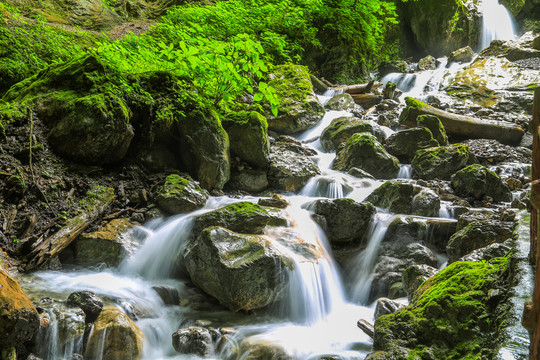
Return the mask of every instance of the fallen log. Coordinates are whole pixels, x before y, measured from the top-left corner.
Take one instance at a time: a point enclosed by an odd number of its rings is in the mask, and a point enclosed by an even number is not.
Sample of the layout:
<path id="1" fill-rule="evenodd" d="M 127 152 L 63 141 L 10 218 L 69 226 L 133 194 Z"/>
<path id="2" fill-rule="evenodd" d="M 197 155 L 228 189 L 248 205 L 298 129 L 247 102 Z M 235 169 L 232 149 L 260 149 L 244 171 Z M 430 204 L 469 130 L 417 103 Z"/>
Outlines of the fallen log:
<path id="1" fill-rule="evenodd" d="M 366 94 L 353 94 L 351 95 L 355 103 L 361 106 L 365 109 L 371 108 L 373 106 L 377 105 L 382 102 L 384 98 L 382 95 Z"/>
<path id="2" fill-rule="evenodd" d="M 313 87 L 314 87 L 316 93 L 323 94 L 330 88 L 318 78 L 313 75 L 310 75 L 310 79 Z"/>
<path id="3" fill-rule="evenodd" d="M 357 321 L 357 326 L 367 335 L 371 338 L 373 339 L 374 335 L 374 326 L 370 323 L 367 321 L 363 319 L 361 319 Z"/>
<path id="4" fill-rule="evenodd" d="M 513 123 L 503 121 L 489 120 L 476 118 L 469 116 L 454 114 L 431 106 L 411 97 L 406 97 L 405 100 L 407 105 L 400 115 L 400 123 L 410 127 L 416 127 L 416 118 L 421 115 L 432 115 L 438 117 L 446 130 L 447 134 L 457 136 L 469 138 L 495 139 L 504 144 L 515 145 L 519 144 L 525 131 L 521 127 Z"/>
<path id="5" fill-rule="evenodd" d="M 372 90 L 382 86 L 382 83 L 378 82 L 370 81 L 369 83 L 363 84 L 348 85 L 340 86 L 335 88 L 336 91 L 342 91 L 351 94 L 351 95 L 356 94 L 363 94 L 371 92 Z"/>
<path id="6" fill-rule="evenodd" d="M 97 187 L 90 191 L 80 204 L 83 212 L 67 221 L 66 225 L 49 237 L 38 243 L 28 256 L 26 271 L 37 269 L 45 265 L 56 255 L 57 255 L 70 245 L 78 236 L 100 217 L 109 206 L 114 199 L 114 193 L 112 188 Z"/>

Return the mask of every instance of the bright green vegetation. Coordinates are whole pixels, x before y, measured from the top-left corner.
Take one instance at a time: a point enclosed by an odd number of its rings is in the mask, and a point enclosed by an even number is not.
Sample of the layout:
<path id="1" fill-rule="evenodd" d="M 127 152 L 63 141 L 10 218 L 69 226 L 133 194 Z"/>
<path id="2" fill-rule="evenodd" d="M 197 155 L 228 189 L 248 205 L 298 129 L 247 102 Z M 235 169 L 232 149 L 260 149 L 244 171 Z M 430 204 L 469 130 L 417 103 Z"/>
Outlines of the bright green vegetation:
<path id="1" fill-rule="evenodd" d="M 510 273 L 510 255 L 504 258 L 496 258 L 488 262 L 455 262 L 435 276 L 428 279 L 416 292 L 411 305 L 393 314 L 381 317 L 376 322 L 375 348 L 391 352 L 406 348 L 409 354 L 407 359 L 472 359 L 491 358 L 496 348 L 495 344 L 498 330 L 502 324 L 505 307 L 503 305 L 507 295 L 503 289 Z"/>

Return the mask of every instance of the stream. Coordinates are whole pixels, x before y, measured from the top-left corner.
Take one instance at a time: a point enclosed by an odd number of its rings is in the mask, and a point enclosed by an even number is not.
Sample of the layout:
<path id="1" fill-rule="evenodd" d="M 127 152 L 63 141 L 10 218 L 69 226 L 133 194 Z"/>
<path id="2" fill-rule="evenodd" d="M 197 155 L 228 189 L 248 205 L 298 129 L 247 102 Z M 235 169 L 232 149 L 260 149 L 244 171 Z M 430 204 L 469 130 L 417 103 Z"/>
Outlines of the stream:
<path id="1" fill-rule="evenodd" d="M 297 194 L 287 193 L 281 194 L 291 204 L 285 209 L 291 227 L 267 229 L 266 236 L 275 239 L 283 238 L 285 232 L 293 232 L 317 249 L 319 256 L 316 262 L 309 262 L 298 259 L 289 271 L 289 284 L 284 300 L 268 309 L 247 313 L 232 313 L 210 299 L 194 286 L 185 273 L 178 276 L 176 265 L 189 237 L 195 216 L 240 201 L 258 202 L 259 198 L 252 196 L 237 198 L 225 196 L 210 198 L 204 208 L 193 213 L 153 220 L 129 232 L 128 239 L 137 250 L 117 268 L 76 271 L 42 271 L 24 276 L 20 283 L 31 298 L 36 299 L 49 314 L 50 325 L 37 335 L 38 356 L 44 360 L 77 358 L 73 354 L 83 354 L 83 334 L 74 335 L 67 342 L 58 335 L 60 323 L 65 323 L 66 319 L 57 319 L 57 313 L 52 310 L 56 301 L 63 301 L 74 291 L 90 290 L 130 316 L 144 333 L 143 359 L 200 359 L 193 355 L 180 355 L 173 349 L 170 336 L 180 328 L 195 325 L 222 330 L 215 342 L 210 359 L 244 359 L 241 343 L 277 345 L 295 359 L 326 359 L 361 360 L 371 351 L 372 340 L 357 327 L 356 323 L 360 318 L 374 323 L 375 302 L 370 301 L 370 292 L 377 255 L 389 225 L 398 216 L 380 208 L 370 225 L 367 246 L 343 269 L 337 265 L 324 232 L 313 220 L 307 204 L 317 199 L 349 198 L 361 202 L 382 184 L 385 180 L 362 179 L 331 169 L 336 154 L 324 152 L 319 140 L 321 133 L 335 118 L 355 115 L 346 111 L 327 111 L 316 127 L 295 136 L 303 145 L 316 151 L 317 155 L 313 157 L 321 171 L 321 175 L 314 177 Z M 439 92 L 448 77 L 469 64 L 448 64 L 446 58 L 441 58 L 437 69 L 407 74 L 390 73 L 381 80 L 395 82 L 404 95 L 422 99 Z M 508 12 L 495 0 L 485 0 L 483 48 L 494 38 L 510 39 L 515 37 L 510 18 L 504 27 L 499 19 L 506 18 Z M 157 285 L 177 289 L 181 305 L 166 305 L 154 289 Z M 522 353 L 528 346 L 521 334 L 515 336 L 520 340 L 511 344 L 514 350 L 503 350 L 501 360 L 519 359 L 511 353 Z M 442 201 L 439 216 L 444 221 L 453 218 L 452 208 Z M 402 164 L 398 179 L 413 179 L 410 164 Z M 319 100 L 323 105 L 336 93 L 331 90 L 323 95 L 319 95 Z M 437 253 L 439 268 L 446 266 L 446 256 Z M 80 314 L 73 313 L 67 322 L 81 323 Z M 382 126 L 386 138 L 396 130 Z M 424 223 L 431 218 L 407 216 Z M 224 337 L 224 329 L 230 329 L 231 336 Z M 400 298 L 399 302 L 406 303 L 407 298 Z"/>

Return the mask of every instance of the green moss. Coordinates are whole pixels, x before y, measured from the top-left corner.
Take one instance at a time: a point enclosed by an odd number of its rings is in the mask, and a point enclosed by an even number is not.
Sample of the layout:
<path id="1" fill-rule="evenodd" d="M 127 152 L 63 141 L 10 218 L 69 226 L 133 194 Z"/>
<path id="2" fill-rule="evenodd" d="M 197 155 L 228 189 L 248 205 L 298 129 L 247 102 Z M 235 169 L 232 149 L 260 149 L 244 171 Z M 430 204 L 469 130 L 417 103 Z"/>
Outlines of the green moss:
<path id="1" fill-rule="evenodd" d="M 85 212 L 93 211 L 96 208 L 112 202 L 115 197 L 114 189 L 110 187 L 100 186 L 96 186 L 89 190 L 86 195 L 79 203 L 80 208 Z"/>
<path id="2" fill-rule="evenodd" d="M 7 102 L 0 100 L 0 132 L 4 131 L 6 126 L 15 123 L 19 123 L 25 121 L 28 117 L 28 111 L 29 111 L 27 107 L 16 102 Z"/>
<path id="3" fill-rule="evenodd" d="M 415 109 L 421 109 L 427 106 L 428 105 L 419 100 L 415 99 L 411 97 L 405 97 L 406 106 Z"/>
<path id="4" fill-rule="evenodd" d="M 291 108 L 291 103 L 298 102 L 304 103 L 306 98 L 314 91 L 310 80 L 309 71 L 307 67 L 299 65 L 288 64 L 277 66 L 273 71 L 275 78 L 269 82 L 269 85 L 276 90 L 276 95 L 281 102 L 281 106 L 279 110 L 282 113 L 288 113 Z"/>
<path id="5" fill-rule="evenodd" d="M 501 289 L 510 265 L 510 254 L 506 257 L 493 259 L 489 262 L 455 262 L 434 276 L 425 281 L 415 294 L 410 305 L 393 314 L 381 317 L 376 322 L 375 349 L 389 350 L 394 346 L 404 347 L 411 350 L 409 354 L 411 359 L 423 358 L 422 354 L 428 350 L 433 356 L 429 359 L 478 359 L 482 356 L 491 357 L 496 350 L 494 342 L 503 318 L 499 312 L 498 303 L 504 296 L 497 298 L 490 298 L 489 289 Z"/>

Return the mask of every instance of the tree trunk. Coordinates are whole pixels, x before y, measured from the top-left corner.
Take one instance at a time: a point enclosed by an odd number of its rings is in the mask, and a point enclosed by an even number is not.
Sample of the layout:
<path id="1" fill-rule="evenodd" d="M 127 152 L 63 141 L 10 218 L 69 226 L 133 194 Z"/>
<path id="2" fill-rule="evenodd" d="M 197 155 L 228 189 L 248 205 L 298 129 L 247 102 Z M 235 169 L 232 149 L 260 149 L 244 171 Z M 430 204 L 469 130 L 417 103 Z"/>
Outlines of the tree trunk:
<path id="1" fill-rule="evenodd" d="M 521 127 L 513 123 L 502 121 L 480 119 L 472 117 L 450 113 L 431 106 L 413 98 L 407 97 L 406 100 L 407 106 L 400 115 L 400 123 L 412 127 L 416 127 L 416 118 L 421 115 L 432 115 L 438 117 L 446 130 L 447 134 L 462 137 L 471 138 L 494 139 L 502 143 L 513 145 L 519 144 L 525 131 Z"/>

